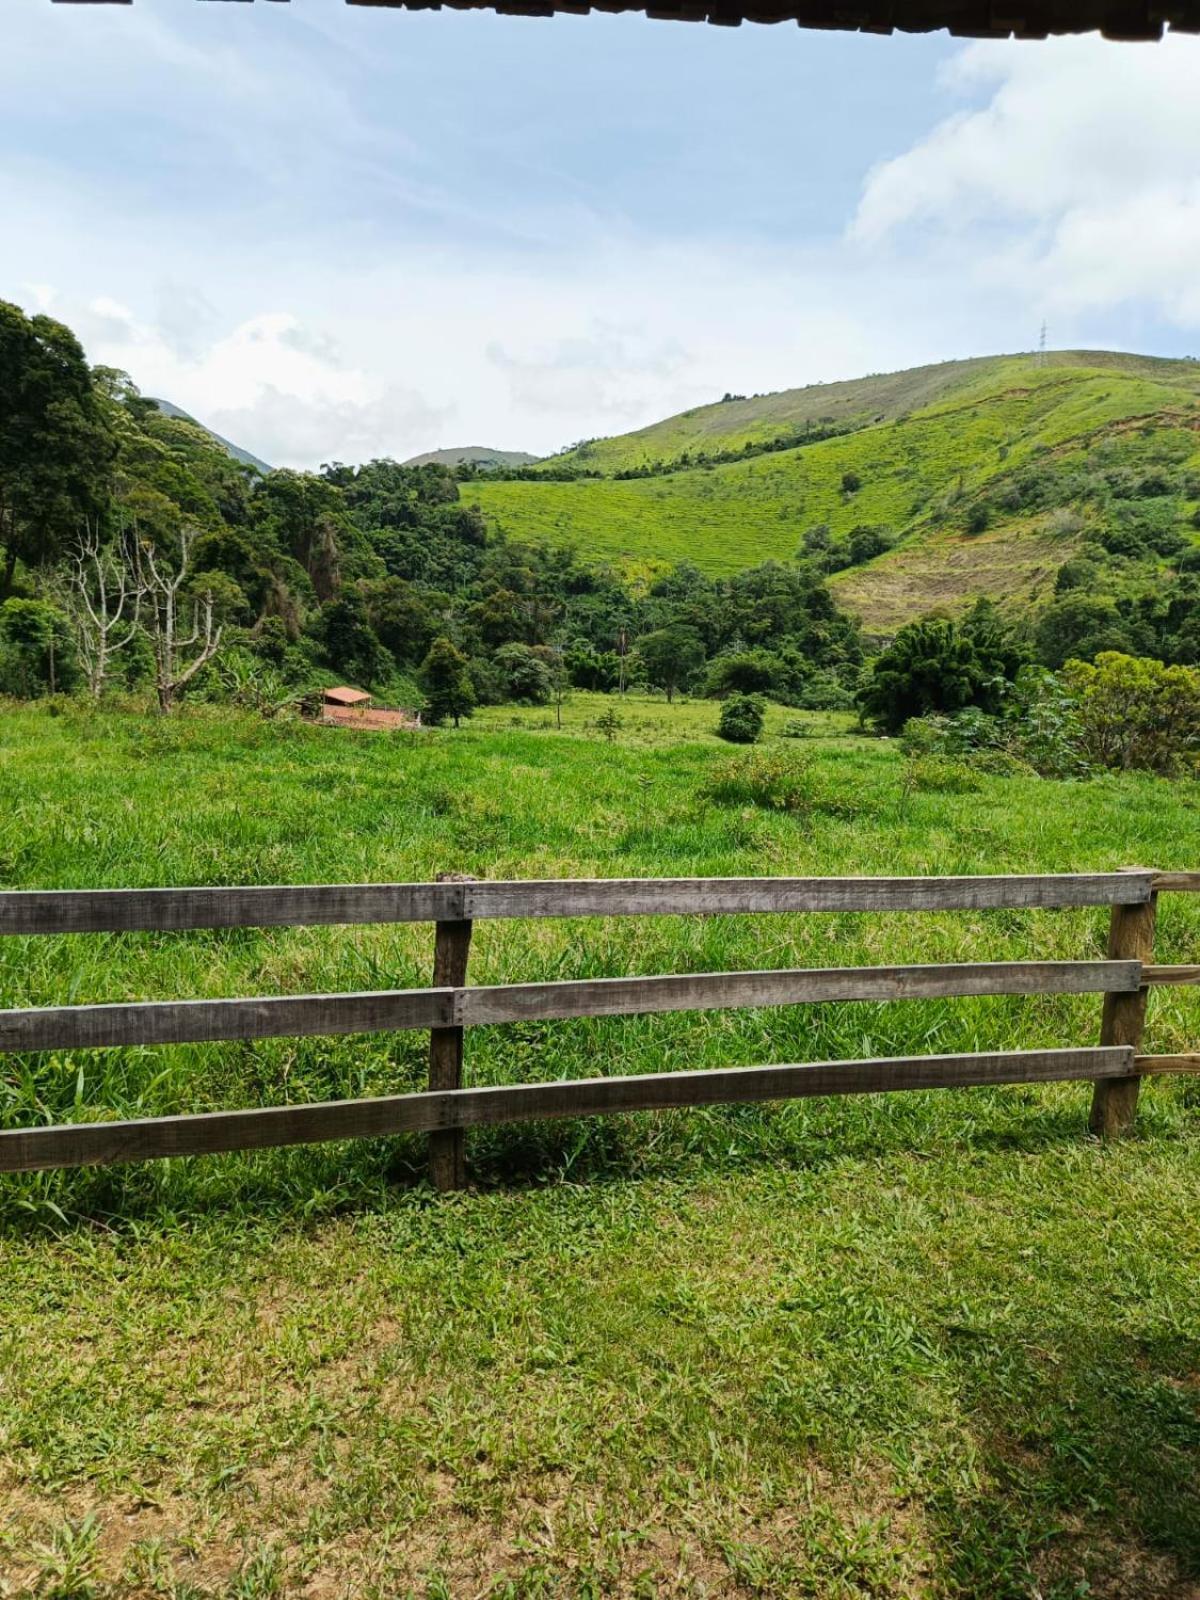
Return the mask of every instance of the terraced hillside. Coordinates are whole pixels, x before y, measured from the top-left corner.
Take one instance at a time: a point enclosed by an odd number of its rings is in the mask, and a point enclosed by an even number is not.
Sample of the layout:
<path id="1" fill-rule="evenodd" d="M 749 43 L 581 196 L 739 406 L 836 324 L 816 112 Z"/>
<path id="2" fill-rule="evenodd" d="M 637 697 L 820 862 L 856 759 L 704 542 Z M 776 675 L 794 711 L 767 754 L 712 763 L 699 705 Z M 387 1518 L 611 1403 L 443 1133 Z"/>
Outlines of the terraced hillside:
<path id="1" fill-rule="evenodd" d="M 807 530 L 823 523 L 836 539 L 863 525 L 886 529 L 896 544 L 888 553 L 833 577 L 842 599 L 872 626 L 887 630 L 939 603 L 953 608 L 982 593 L 1001 600 L 1033 602 L 1105 513 L 1094 492 L 1096 472 L 1146 473 L 1165 466 L 1181 480 L 1200 471 L 1200 364 L 1112 354 L 1069 352 L 1045 357 L 988 358 L 743 402 L 731 401 L 626 436 L 555 461 L 615 472 L 648 448 L 660 459 L 684 440 L 683 424 L 708 430 L 708 451 L 728 451 L 753 428 L 772 438 L 787 425 L 836 424 L 850 430 L 813 442 L 716 464 L 693 464 L 643 477 L 478 483 L 469 490 L 493 523 L 515 536 L 569 545 L 637 572 L 687 558 L 709 572 L 730 571 L 768 559 L 792 560 Z M 1193 504 L 1175 495 L 1171 513 L 1185 527 Z M 1026 493 L 1031 474 L 1041 482 L 1037 496 Z M 725 434 L 713 431 L 722 416 L 734 426 Z M 825 410 L 816 411 L 816 395 L 830 397 Z"/>

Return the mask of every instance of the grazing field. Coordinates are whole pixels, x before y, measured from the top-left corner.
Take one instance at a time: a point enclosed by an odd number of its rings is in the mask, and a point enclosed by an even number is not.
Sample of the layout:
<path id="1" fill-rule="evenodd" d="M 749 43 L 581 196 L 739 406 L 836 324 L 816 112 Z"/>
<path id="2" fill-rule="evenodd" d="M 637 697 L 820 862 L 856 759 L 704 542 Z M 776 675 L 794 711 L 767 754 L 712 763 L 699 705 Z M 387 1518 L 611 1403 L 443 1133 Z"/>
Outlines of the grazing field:
<path id="1" fill-rule="evenodd" d="M 0 1181 L 0 1595 L 213 1597 L 888 1596 L 1180 1598 L 1200 1582 L 1200 1088 L 1183 1078 L 1144 1088 L 1137 1137 L 1103 1149 L 1084 1134 L 1089 1089 L 1074 1085 L 798 1103 L 480 1131 L 468 1144 L 476 1191 L 438 1200 L 424 1184 L 421 1143 L 403 1139 Z M 1134 776 L 1068 784 L 986 776 L 854 735 L 845 719 L 777 716 L 811 730 L 746 756 L 712 738 L 713 707 L 630 698 L 613 744 L 593 727 L 610 700 L 576 695 L 563 713 L 493 711 L 457 732 L 369 735 L 199 711 L 170 720 L 54 709 L 0 709 L 0 886 L 44 887 L 419 879 L 447 869 L 497 876 L 990 872 L 1200 864 L 1197 787 Z M 473 1083 L 777 1061 L 1094 1042 L 1098 999 L 1036 996 L 479 1028 L 467 1038 Z M 472 977 L 491 981 L 777 966 L 1103 954 L 1106 913 L 1083 911 L 490 923 L 476 930 Z M 405 986 L 429 981 L 432 930 L 401 926 L 0 941 L 0 1006 Z M 370 1094 L 422 1083 L 425 1041 L 403 1035 L 0 1059 L 0 1121 L 7 1125 Z M 1200 1009 L 1191 990 L 1154 992 L 1146 1047 L 1163 1052 L 1197 1047 Z M 1157 959 L 1197 960 L 1200 902 L 1163 896 Z M 751 760 L 788 770 L 794 810 L 770 807 L 766 768 L 713 798 L 716 769 Z"/>

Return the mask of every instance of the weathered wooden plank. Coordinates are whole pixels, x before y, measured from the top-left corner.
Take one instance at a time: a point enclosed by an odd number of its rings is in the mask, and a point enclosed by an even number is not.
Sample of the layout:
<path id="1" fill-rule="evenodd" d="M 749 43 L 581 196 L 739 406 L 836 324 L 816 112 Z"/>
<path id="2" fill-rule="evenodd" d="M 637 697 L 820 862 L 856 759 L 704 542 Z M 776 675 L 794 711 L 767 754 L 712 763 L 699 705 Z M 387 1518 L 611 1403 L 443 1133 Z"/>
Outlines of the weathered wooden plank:
<path id="1" fill-rule="evenodd" d="M 978 995 L 1057 993 L 1134 992 L 1139 987 L 1141 967 L 1137 962 L 1017 962 L 745 972 L 583 980 L 465 989 L 460 996 L 462 1022 L 467 1026 L 524 1021 L 609 1016 L 689 1010 L 776 1006 L 833 1001 L 890 1000 Z"/>
<path id="2" fill-rule="evenodd" d="M 1200 871 L 1157 871 L 1153 873 L 1152 886 L 1155 891 L 1184 892 L 1200 893 Z"/>
<path id="3" fill-rule="evenodd" d="M 447 1025 L 453 1023 L 455 992 L 449 988 L 326 995 L 93 1005 L 0 1012 L 0 1052 L 162 1045 L 207 1041 L 399 1031 Z"/>
<path id="4" fill-rule="evenodd" d="M 1151 872 L 940 878 L 807 878 L 580 880 L 514 882 L 280 886 L 102 890 L 0 891 L 0 934 L 43 934 L 464 920 L 490 918 L 774 912 L 884 911 L 1083 906 L 1144 903 L 1151 893 Z"/>
<path id="5" fill-rule="evenodd" d="M 1094 961 L 1086 962 L 1014 962 L 723 973 L 582 980 L 471 988 L 392 991 L 360 994 L 95 1005 L 0 1012 L 0 1052 L 165 1044 L 249 1038 L 478 1026 L 524 1021 L 862 1000 L 882 1001 L 979 995 L 1062 993 L 1132 993 L 1138 989 L 1142 969 L 1138 962 Z"/>
<path id="6" fill-rule="evenodd" d="M 0 891 L 0 934 L 24 935 L 132 931 L 176 931 L 205 928 L 328 925 L 432 921 L 461 915 L 463 890 L 459 884 L 415 883 L 409 884 L 218 887 L 101 890 Z"/>
<path id="7" fill-rule="evenodd" d="M 1200 965 L 1172 965 L 1155 963 L 1143 967 L 1142 983 L 1146 985 L 1190 985 L 1200 983 Z"/>
<path id="8" fill-rule="evenodd" d="M 1114 905 L 1111 913 L 1107 952 L 1110 959 L 1133 959 L 1149 967 L 1153 960 L 1157 897 L 1153 892 L 1146 903 Z M 1088 1125 L 1094 1134 L 1103 1137 L 1118 1136 L 1130 1130 L 1134 1119 L 1141 1080 L 1132 1073 L 1121 1081 L 1096 1083 Z M 1104 1000 L 1100 1037 L 1101 1046 L 1129 1046 L 1136 1052 L 1140 1047 L 1144 1031 L 1148 989 L 1143 986 L 1131 993 L 1107 993 Z"/>
<path id="9" fill-rule="evenodd" d="M 413 1132 L 430 1132 L 507 1122 L 830 1095 L 1118 1077 L 1133 1070 L 1133 1050 L 1119 1047 L 994 1053 L 753 1067 L 430 1092 L 375 1099 L 0 1132 L 0 1172 L 30 1171 L 54 1167 L 111 1163 Z"/>
<path id="10" fill-rule="evenodd" d="M 436 929 L 433 974 L 433 986 L 461 989 L 466 983 L 473 924 L 469 919 L 437 923 Z M 465 1038 L 464 1027 L 459 1026 L 431 1030 L 428 1084 L 431 1091 L 456 1090 L 462 1087 Z M 461 1129 L 431 1133 L 429 1141 L 430 1179 L 436 1189 L 445 1192 L 466 1187 L 465 1138 Z M 456 876 L 454 881 L 467 882 L 469 878 Z"/>
<path id="11" fill-rule="evenodd" d="M 1148 1075 L 1173 1074 L 1200 1074 L 1200 1053 L 1170 1055 L 1145 1055 L 1139 1054 L 1135 1056 L 1135 1069 L 1138 1073 Z"/>
<path id="12" fill-rule="evenodd" d="M 925 878 L 778 878 L 744 879 L 573 880 L 537 882 L 484 882 L 468 887 L 465 914 L 474 917 L 553 917 L 695 913 L 885 911 L 1081 906 L 1144 902 L 1149 898 L 1151 873 L 1138 873 Z"/>

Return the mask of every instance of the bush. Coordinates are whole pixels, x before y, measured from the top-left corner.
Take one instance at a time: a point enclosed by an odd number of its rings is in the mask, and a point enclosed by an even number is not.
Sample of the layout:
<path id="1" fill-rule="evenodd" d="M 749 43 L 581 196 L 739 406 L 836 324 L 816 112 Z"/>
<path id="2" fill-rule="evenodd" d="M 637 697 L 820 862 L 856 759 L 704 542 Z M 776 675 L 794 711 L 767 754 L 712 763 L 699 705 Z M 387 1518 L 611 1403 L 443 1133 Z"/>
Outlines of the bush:
<path id="1" fill-rule="evenodd" d="M 931 618 L 902 628 L 890 646 L 877 659 L 858 697 L 863 719 L 881 731 L 897 734 L 911 718 L 934 712 L 952 714 L 974 704 L 991 713 L 1000 709 L 1021 661 L 1021 653 L 987 609 L 978 607 L 963 623 Z"/>
<path id="2" fill-rule="evenodd" d="M 765 704 L 761 696 L 750 694 L 735 694 L 723 703 L 716 731 L 719 737 L 732 743 L 755 744 L 762 735 L 765 712 Z"/>
<path id="3" fill-rule="evenodd" d="M 965 525 L 967 534 L 974 536 L 987 531 L 991 520 L 991 508 L 987 502 L 977 502 L 968 512 Z"/>
<path id="4" fill-rule="evenodd" d="M 809 756 L 797 752 L 765 749 L 752 751 L 729 759 L 717 766 L 703 792 L 706 797 L 725 805 L 748 806 L 793 814 L 809 814 L 819 811 L 830 815 L 849 816 L 856 809 Z"/>
<path id="5" fill-rule="evenodd" d="M 1076 704 L 1082 751 L 1091 762 L 1116 770 L 1139 768 L 1170 776 L 1194 766 L 1200 751 L 1200 668 L 1168 665 L 1150 658 L 1103 651 L 1092 664 L 1071 660 L 1062 677 Z"/>

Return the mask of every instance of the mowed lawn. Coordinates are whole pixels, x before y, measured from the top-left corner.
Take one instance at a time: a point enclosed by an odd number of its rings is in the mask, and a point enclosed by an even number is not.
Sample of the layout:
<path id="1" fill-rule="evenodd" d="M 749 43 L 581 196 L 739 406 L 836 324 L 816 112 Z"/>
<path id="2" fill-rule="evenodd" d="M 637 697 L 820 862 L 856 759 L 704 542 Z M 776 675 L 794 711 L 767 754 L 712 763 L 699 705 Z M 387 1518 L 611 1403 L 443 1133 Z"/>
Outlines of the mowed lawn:
<path id="1" fill-rule="evenodd" d="M 424 1185 L 421 1142 L 406 1139 L 0 1180 L 0 1594 L 70 1597 L 999 1596 L 1191 1597 L 1200 1583 L 1200 1093 L 1189 1078 L 1145 1087 L 1136 1137 L 1104 1149 L 1085 1135 L 1089 1089 L 1076 1085 L 888 1096 L 481 1130 L 469 1139 L 473 1190 L 439 1199 Z M 895 744 L 855 737 L 845 719 L 774 717 L 767 753 L 806 768 L 804 809 L 790 814 L 708 796 L 716 767 L 743 758 L 712 739 L 713 707 L 630 699 L 612 744 L 593 728 L 605 701 L 576 696 L 556 732 L 553 712 L 490 711 L 474 726 L 410 736 L 361 735 L 195 710 L 177 719 L 0 710 L 0 885 L 27 887 L 421 879 L 447 869 L 497 876 L 971 872 L 1200 865 L 1197 786 L 1132 777 L 1066 785 L 907 764 Z M 474 1030 L 467 1043 L 473 1083 L 777 1061 L 1094 1042 L 1099 999 L 1041 997 L 834 1006 Z M 471 959 L 477 981 L 776 966 L 1103 955 L 1104 911 L 481 924 Z M 0 941 L 0 1006 L 396 986 L 429 982 L 429 927 L 246 931 Z M 422 1083 L 422 1036 L 397 1036 L 0 1059 L 0 1123 L 13 1125 L 395 1091 Z M 1200 1013 L 1192 990 L 1152 994 L 1148 1049 L 1197 1048 Z M 1200 902 L 1162 897 L 1158 959 L 1198 960 Z"/>

